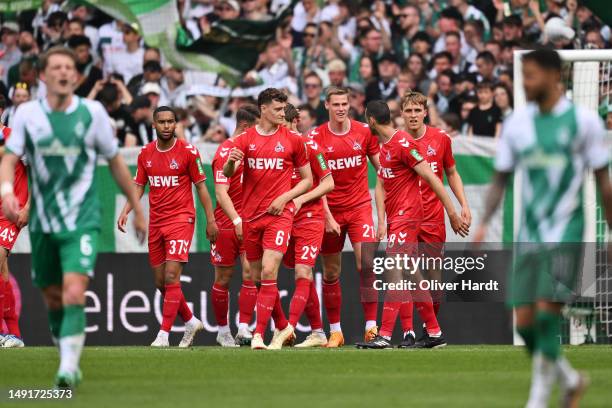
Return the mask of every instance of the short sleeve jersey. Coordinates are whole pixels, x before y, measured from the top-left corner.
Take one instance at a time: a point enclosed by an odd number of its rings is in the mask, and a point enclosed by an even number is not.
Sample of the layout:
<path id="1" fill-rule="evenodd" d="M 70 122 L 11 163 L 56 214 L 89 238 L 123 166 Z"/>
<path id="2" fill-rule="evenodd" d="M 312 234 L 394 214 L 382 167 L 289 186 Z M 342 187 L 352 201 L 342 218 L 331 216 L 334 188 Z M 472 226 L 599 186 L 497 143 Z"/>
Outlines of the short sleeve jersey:
<path id="1" fill-rule="evenodd" d="M 18 200 L 19 204 L 21 208 L 26 204 L 28 197 L 28 186 L 27 173 L 26 167 L 22 159 L 16 165 L 15 169 L 14 180 L 14 193 Z M 7 127 L 3 127 L 1 137 L 5 144 L 9 138 L 11 134 L 11 128 Z M 1 200 L 0 201 L 0 218 L 3 217 L 2 211 Z"/>
<path id="2" fill-rule="evenodd" d="M 388 141 L 382 144 L 380 152 L 380 160 L 381 166 L 378 172 L 378 176 L 382 181 L 385 193 L 385 209 L 388 224 L 401 220 L 421 222 L 423 215 L 420 189 L 419 184 L 420 178 L 414 170 L 415 166 L 424 160 L 418 144 L 404 131 L 398 130 Z"/>
<path id="3" fill-rule="evenodd" d="M 326 155 L 328 165 L 331 170 L 335 185 L 334 190 L 326 196 L 331 211 L 336 212 L 348 211 L 369 204 L 371 200 L 368 183 L 368 166 L 367 157 L 379 153 L 379 146 L 377 138 L 373 135 L 367 125 L 351 119 L 348 132 L 341 135 L 333 133 L 330 129 L 328 122 L 311 131 L 309 136 L 321 146 Z"/>
<path id="4" fill-rule="evenodd" d="M 227 178 L 223 173 L 223 167 L 226 162 L 230 152 L 234 146 L 233 139 L 226 139 L 218 148 L 213 159 L 212 166 L 215 184 L 220 185 L 229 185 L 228 194 L 238 214 L 242 216 L 242 189 L 243 169 L 242 162 L 238 162 L 234 176 Z M 215 219 L 220 228 L 225 229 L 233 229 L 234 226 L 217 201 L 215 212 Z"/>
<path id="5" fill-rule="evenodd" d="M 269 135 L 260 134 L 255 127 L 248 129 L 234 139 L 234 145 L 244 153 L 243 164 L 243 197 L 248 197 L 243 202 L 243 217 L 246 221 L 250 221 L 266 213 L 269 206 L 277 197 L 291 189 L 291 180 L 294 167 L 299 168 L 309 164 L 304 144 L 300 136 L 283 126 L 279 126 L 275 132 Z"/>
<path id="6" fill-rule="evenodd" d="M 451 141 L 450 137 L 442 130 L 432 127 L 426 126 L 426 130 L 424 135 L 416 141 L 420 149 L 435 175 L 443 182 L 444 170 L 453 167 L 456 163 L 452 152 Z M 444 208 L 442 203 L 428 184 L 421 180 L 420 186 L 423 209 L 423 224 L 444 224 Z"/>
<path id="7" fill-rule="evenodd" d="M 196 147 L 180 139 L 175 139 L 174 145 L 170 149 L 163 151 L 159 150 L 155 141 L 144 146 L 139 154 L 137 172 L 133 182 L 143 186 L 149 184 L 150 227 L 154 227 L 177 223 L 195 223 L 195 212 L 192 188 L 192 184 L 204 182 L 206 178 L 199 153 Z"/>
<path id="8" fill-rule="evenodd" d="M 520 109 L 515 110 L 504 123 L 495 158 L 495 170 L 502 172 L 512 172 L 518 169 L 524 173 L 521 179 L 521 209 L 518 242 L 582 242 L 585 223 L 585 219 L 582 201 L 586 169 L 601 169 L 609 165 L 608 149 L 604 142 L 605 132 L 602 120 L 593 112 L 581 107 L 574 106 L 569 100 L 561 98 L 551 112 L 541 112 L 536 104 L 531 103 Z"/>
<path id="9" fill-rule="evenodd" d="M 6 145 L 8 151 L 19 156 L 25 156 L 29 166 L 29 178 L 32 195 L 29 227 L 30 231 L 49 233 L 55 233 L 87 229 L 99 229 L 101 221 L 100 207 L 95 180 L 97 160 L 100 155 L 107 159 L 113 158 L 118 152 L 118 145 L 111 126 L 111 122 L 103 106 L 98 102 L 73 96 L 70 104 L 65 111 L 53 111 L 45 99 L 30 101 L 20 105 L 15 114 L 13 123 L 12 134 Z"/>

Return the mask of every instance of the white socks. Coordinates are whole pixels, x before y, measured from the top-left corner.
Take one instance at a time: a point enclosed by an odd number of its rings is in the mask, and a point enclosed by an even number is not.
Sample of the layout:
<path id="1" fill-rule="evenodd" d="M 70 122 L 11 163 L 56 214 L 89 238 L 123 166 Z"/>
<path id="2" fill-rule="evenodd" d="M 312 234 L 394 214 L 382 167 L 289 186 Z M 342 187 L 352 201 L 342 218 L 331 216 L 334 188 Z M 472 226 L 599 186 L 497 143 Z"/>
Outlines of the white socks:
<path id="1" fill-rule="evenodd" d="M 60 364 L 59 371 L 69 373 L 75 372 L 78 368 L 81 354 L 85 340 L 85 333 L 76 335 L 68 336 L 59 339 L 60 359 Z"/>
<path id="2" fill-rule="evenodd" d="M 556 379 L 557 369 L 556 363 L 546 358 L 539 352 L 533 355 L 532 366 L 532 372 L 531 387 L 529 397 L 526 408 L 545 408 L 548 406 L 548 402 L 552 388 Z"/>
<path id="3" fill-rule="evenodd" d="M 367 320 L 365 323 L 365 330 L 367 331 L 371 329 L 371 328 L 376 326 L 377 324 L 378 323 L 374 320 Z"/>
<path id="4" fill-rule="evenodd" d="M 330 332 L 341 332 L 341 326 L 340 322 L 336 323 L 330 323 Z"/>

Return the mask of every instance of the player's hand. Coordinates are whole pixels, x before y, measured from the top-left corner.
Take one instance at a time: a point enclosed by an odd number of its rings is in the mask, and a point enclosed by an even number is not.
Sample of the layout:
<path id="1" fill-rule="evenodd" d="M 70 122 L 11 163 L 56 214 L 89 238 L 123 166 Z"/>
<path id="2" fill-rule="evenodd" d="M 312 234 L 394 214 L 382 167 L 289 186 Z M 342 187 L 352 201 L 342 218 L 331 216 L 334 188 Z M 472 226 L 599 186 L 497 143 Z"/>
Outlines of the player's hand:
<path id="1" fill-rule="evenodd" d="M 215 221 L 212 220 L 207 222 L 206 230 L 206 234 L 207 238 L 210 242 L 216 242 L 219 230 Z"/>
<path id="2" fill-rule="evenodd" d="M 297 198 L 293 200 L 293 203 L 295 207 L 295 211 L 294 215 L 296 215 L 299 211 L 301 208 L 303 204 L 301 200 L 298 199 L 300 198 Z"/>
<path id="3" fill-rule="evenodd" d="M 463 237 L 466 237 L 469 233 L 469 227 L 464 221 L 457 213 L 452 213 L 454 214 L 449 214 L 449 218 L 451 225 L 452 228 L 455 233 Z"/>
<path id="4" fill-rule="evenodd" d="M 147 228 L 147 224 L 144 215 L 142 211 L 135 212 L 134 211 L 134 216 L 133 225 L 135 230 L 136 236 L 140 244 L 144 244 L 146 238 Z"/>
<path id="5" fill-rule="evenodd" d="M 18 215 L 17 222 L 15 223 L 18 228 L 20 229 L 24 227 L 28 224 L 29 216 L 29 208 L 25 208 L 20 209 Z"/>
<path id="6" fill-rule="evenodd" d="M 124 233 L 128 232 L 127 231 L 126 226 L 128 219 L 128 214 L 123 211 L 122 211 L 118 219 L 117 224 L 118 230 Z"/>
<path id="7" fill-rule="evenodd" d="M 340 226 L 333 217 L 328 217 L 330 218 L 326 218 L 325 225 L 325 232 L 328 233 L 336 233 L 339 237 L 341 233 L 341 229 Z"/>
<path id="8" fill-rule="evenodd" d="M 467 225 L 469 228 L 471 225 L 472 219 L 471 212 L 468 206 L 464 206 L 466 207 L 462 207 L 461 212 L 461 216 L 463 220 Z"/>
<path id="9" fill-rule="evenodd" d="M 4 215 L 8 218 L 11 222 L 16 223 L 19 215 L 19 203 L 17 197 L 13 194 L 6 194 L 2 199 L 2 207 Z"/>
<path id="10" fill-rule="evenodd" d="M 238 162 L 242 160 L 244 156 L 244 153 L 239 149 L 234 147 L 230 152 L 228 159 L 230 161 Z"/>
<path id="11" fill-rule="evenodd" d="M 376 236 L 378 241 L 383 241 L 385 238 L 387 234 L 387 228 L 385 223 L 383 222 L 379 222 L 378 224 Z"/>
<path id="12" fill-rule="evenodd" d="M 286 204 L 286 203 L 285 199 L 281 196 L 279 196 L 271 203 L 267 210 L 268 213 L 274 215 L 280 215 L 283 211 Z"/>
<path id="13" fill-rule="evenodd" d="M 241 242 L 243 241 L 243 223 L 241 222 L 236 225 L 235 228 L 235 232 L 238 240 Z"/>

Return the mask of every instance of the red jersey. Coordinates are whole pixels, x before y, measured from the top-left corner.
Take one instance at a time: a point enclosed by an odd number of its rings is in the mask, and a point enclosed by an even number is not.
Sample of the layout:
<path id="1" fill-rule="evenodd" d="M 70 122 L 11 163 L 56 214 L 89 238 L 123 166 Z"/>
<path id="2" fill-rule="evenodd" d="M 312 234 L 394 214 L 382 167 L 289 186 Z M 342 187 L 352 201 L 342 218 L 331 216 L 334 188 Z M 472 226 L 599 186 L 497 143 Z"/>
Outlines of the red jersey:
<path id="1" fill-rule="evenodd" d="M 269 206 L 277 197 L 291 189 L 291 178 L 294 167 L 299 168 L 309 164 L 303 141 L 299 135 L 280 125 L 272 135 L 263 135 L 258 132 L 255 127 L 248 129 L 234 139 L 234 145 L 244 153 L 243 176 L 243 196 L 249 198 L 243 202 L 243 216 L 246 221 L 250 221 L 266 213 Z"/>
<path id="2" fill-rule="evenodd" d="M 312 139 L 305 138 L 306 149 L 313 176 L 313 186 L 311 190 L 317 187 L 322 179 L 332 174 L 330 170 L 326 160 L 325 155 L 320 145 Z M 294 221 L 304 218 L 315 219 L 323 219 L 323 203 L 321 198 L 305 203 L 295 217 Z M 292 189 L 301 179 L 298 171 L 294 167 L 292 178 Z"/>
<path id="3" fill-rule="evenodd" d="M 450 137 L 442 130 L 432 127 L 427 126 L 424 134 L 421 138 L 414 140 L 420 145 L 420 151 L 424 153 L 425 158 L 438 178 L 443 182 L 444 169 L 450 168 L 455 165 L 455 160 L 452 151 Z M 423 224 L 444 224 L 444 208 L 442 203 L 431 188 L 427 183 L 421 182 L 420 187 L 423 210 Z"/>
<path id="4" fill-rule="evenodd" d="M 192 189 L 192 183 L 199 183 L 206 180 L 205 174 L 197 148 L 181 139 L 175 139 L 174 145 L 168 150 L 160 151 L 155 140 L 143 147 L 138 157 L 137 172 L 133 182 L 143 186 L 149 183 L 150 226 L 159 226 L 177 223 L 195 223 L 195 212 Z"/>
<path id="5" fill-rule="evenodd" d="M 334 179 L 335 189 L 326 195 L 330 209 L 341 212 L 360 207 L 371 202 L 368 183 L 368 169 L 367 156 L 378 154 L 380 150 L 377 138 L 373 135 L 367 125 L 351 119 L 349 129 L 344 135 L 335 134 L 330 130 L 328 122 L 311 131 L 309 137 L 313 139 L 323 147 Z"/>
<path id="6" fill-rule="evenodd" d="M 419 147 L 409 134 L 398 129 L 391 138 L 381 146 L 380 159 L 381 166 L 377 174 L 382 180 L 385 193 L 385 205 L 388 224 L 398 220 L 421 221 L 423 214 L 419 184 L 420 178 L 413 168 L 424 159 Z"/>
<path id="7" fill-rule="evenodd" d="M 28 199 L 28 185 L 27 172 L 26 167 L 23 160 L 19 160 L 16 165 L 15 169 L 14 182 L 14 193 L 19 202 L 20 208 L 24 207 Z M 11 134 L 11 129 L 8 127 L 4 127 L 2 130 L 2 139 L 4 143 L 8 140 Z M 4 218 L 2 211 L 1 199 L 0 202 L 0 218 Z"/>
<path id="8" fill-rule="evenodd" d="M 218 148 L 212 162 L 212 168 L 215 184 L 229 185 L 228 194 L 238 214 L 242 214 L 242 187 L 243 169 L 242 162 L 237 163 L 236 171 L 232 177 L 229 178 L 223 175 L 223 167 L 226 162 L 230 152 L 234 146 L 233 139 L 227 139 Z M 225 213 L 217 201 L 215 212 L 215 219 L 220 229 L 234 229 L 233 223 Z"/>

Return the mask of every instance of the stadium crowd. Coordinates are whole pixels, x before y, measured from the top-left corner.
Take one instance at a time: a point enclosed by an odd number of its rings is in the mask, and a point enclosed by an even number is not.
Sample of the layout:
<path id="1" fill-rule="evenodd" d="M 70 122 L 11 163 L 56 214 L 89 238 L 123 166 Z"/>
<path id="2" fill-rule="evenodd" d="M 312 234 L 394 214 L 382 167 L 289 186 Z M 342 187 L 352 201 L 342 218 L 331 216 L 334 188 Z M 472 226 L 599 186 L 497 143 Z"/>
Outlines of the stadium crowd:
<path id="1" fill-rule="evenodd" d="M 399 100 L 407 90 L 417 90 L 428 96 L 430 122 L 453 136 L 464 135 L 499 136 L 502 121 L 513 109 L 513 51 L 546 43 L 557 49 L 587 48 L 598 49 L 609 47 L 611 30 L 577 0 L 407 0 L 399 1 L 301 0 L 294 8 L 293 15 L 277 28 L 276 38 L 270 41 L 251 70 L 244 75 L 242 86 L 286 84 L 289 101 L 300 109 L 299 131 L 305 132 L 324 122 L 328 116 L 323 103 L 326 88 L 331 85 L 348 87 L 351 91 L 351 116 L 363 121 L 365 105 L 369 100 L 382 99 L 390 104 L 394 125 L 402 127 Z M 116 135 L 122 146 L 144 145 L 153 139 L 152 111 L 161 104 L 176 108 L 180 121 L 178 132 L 191 142 L 206 141 L 220 143 L 234 131 L 236 111 L 250 98 L 232 98 L 228 101 L 212 96 L 190 94 L 185 73 L 167 63 L 158 50 L 145 45 L 138 25 L 114 20 L 101 11 L 71 1 L 45 0 L 41 9 L 2 16 L 0 54 L 0 106 L 4 110 L 2 122 L 8 126 L 16 106 L 25 101 L 45 94 L 45 85 L 40 79 L 37 63 L 40 53 L 54 45 L 65 44 L 77 52 L 79 77 L 76 95 L 99 100 L 111 116 Z M 263 21 L 271 19 L 290 0 L 179 0 L 177 4 L 186 30 L 196 39 L 206 32 L 214 20 L 240 19 Z M 607 115 L 608 128 L 612 128 L 612 108 L 604 103 L 601 115 Z M 212 86 L 227 86 L 223 80 L 212 75 Z"/>

